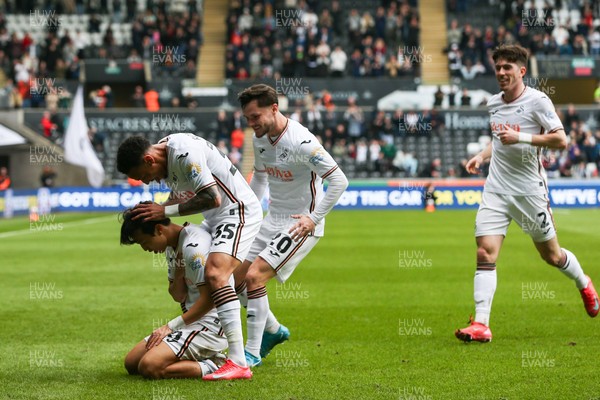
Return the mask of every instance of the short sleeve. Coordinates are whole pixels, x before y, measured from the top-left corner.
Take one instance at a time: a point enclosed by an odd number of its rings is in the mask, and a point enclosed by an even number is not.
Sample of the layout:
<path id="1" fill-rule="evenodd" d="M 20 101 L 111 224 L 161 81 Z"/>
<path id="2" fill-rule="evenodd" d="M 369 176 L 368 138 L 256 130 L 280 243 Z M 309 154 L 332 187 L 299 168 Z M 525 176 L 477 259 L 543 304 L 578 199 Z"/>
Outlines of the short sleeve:
<path id="1" fill-rule="evenodd" d="M 339 167 L 333 158 L 314 137 L 301 141 L 299 147 L 299 151 L 305 161 L 306 166 L 322 178 L 325 179 Z"/>
<path id="2" fill-rule="evenodd" d="M 197 193 L 211 186 L 216 184 L 211 172 L 208 168 L 204 152 L 200 151 L 175 151 L 173 154 L 180 170 L 180 179 L 184 180 L 187 184 L 186 186 L 192 187 L 194 192 Z"/>
<path id="3" fill-rule="evenodd" d="M 555 131 L 559 129 L 564 129 L 561 121 L 556 112 L 553 104 L 551 100 L 546 95 L 542 95 L 536 102 L 533 112 L 533 117 L 538 124 L 543 128 L 546 133 Z"/>

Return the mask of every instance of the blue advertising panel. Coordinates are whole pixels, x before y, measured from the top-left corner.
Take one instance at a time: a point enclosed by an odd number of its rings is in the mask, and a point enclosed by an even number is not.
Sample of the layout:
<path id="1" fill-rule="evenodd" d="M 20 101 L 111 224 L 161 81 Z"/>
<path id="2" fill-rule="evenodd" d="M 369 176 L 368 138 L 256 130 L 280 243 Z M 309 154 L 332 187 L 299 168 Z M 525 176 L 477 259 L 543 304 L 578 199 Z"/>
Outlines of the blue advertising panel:
<path id="1" fill-rule="evenodd" d="M 96 189 L 85 187 L 71 187 L 31 190 L 13 190 L 0 192 L 0 214 L 7 218 L 13 215 L 23 215 L 29 213 L 33 207 L 43 214 L 50 212 L 121 211 L 143 201 L 165 202 L 169 193 L 168 188 L 161 186 L 155 189 L 151 186 L 142 188 L 118 187 L 108 187 Z M 424 207 L 424 189 L 428 183 L 424 181 L 414 182 L 382 182 L 374 184 L 351 184 L 338 201 L 335 209 L 419 209 Z M 595 180 L 583 181 L 549 181 L 549 196 L 552 208 L 595 208 L 600 206 L 600 181 Z M 437 209 L 476 209 L 481 201 L 484 181 L 468 181 L 460 180 L 455 184 L 451 181 L 437 181 L 435 191 L 436 205 Z M 268 206 L 268 199 L 263 199 L 263 207 Z"/>

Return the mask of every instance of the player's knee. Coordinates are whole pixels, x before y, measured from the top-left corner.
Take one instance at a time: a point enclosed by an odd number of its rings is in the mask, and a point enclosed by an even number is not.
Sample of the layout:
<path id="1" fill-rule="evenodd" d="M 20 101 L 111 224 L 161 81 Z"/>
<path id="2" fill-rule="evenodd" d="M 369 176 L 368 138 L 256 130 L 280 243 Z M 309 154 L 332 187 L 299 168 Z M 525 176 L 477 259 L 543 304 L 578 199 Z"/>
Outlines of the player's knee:
<path id="1" fill-rule="evenodd" d="M 558 251 L 560 252 L 550 251 L 552 252 L 547 252 L 541 253 L 541 256 L 544 261 L 548 264 L 552 266 L 559 267 L 563 257 L 562 252 Z"/>
<path id="2" fill-rule="evenodd" d="M 210 286 L 214 288 L 218 288 L 224 286 L 227 282 L 222 271 L 216 265 L 207 263 L 205 270 L 205 280 Z"/>
<path id="3" fill-rule="evenodd" d="M 261 280 L 259 274 L 254 270 L 250 270 L 246 275 L 246 281 L 247 287 L 250 291 L 251 290 L 259 286 L 261 286 Z"/>
<path id="4" fill-rule="evenodd" d="M 135 375 L 139 374 L 138 367 L 139 362 L 135 362 L 134 360 L 129 359 L 129 357 L 126 357 L 124 362 L 124 366 L 127 371 L 129 375 Z"/>
<path id="5" fill-rule="evenodd" d="M 162 367 L 156 363 L 149 359 L 145 357 L 140 361 L 139 366 L 139 372 L 144 378 L 151 379 L 162 379 L 164 376 L 164 371 Z"/>
<path id="6" fill-rule="evenodd" d="M 482 246 L 481 246 L 477 248 L 477 262 L 495 262 L 493 255 L 490 251 L 490 250 Z"/>

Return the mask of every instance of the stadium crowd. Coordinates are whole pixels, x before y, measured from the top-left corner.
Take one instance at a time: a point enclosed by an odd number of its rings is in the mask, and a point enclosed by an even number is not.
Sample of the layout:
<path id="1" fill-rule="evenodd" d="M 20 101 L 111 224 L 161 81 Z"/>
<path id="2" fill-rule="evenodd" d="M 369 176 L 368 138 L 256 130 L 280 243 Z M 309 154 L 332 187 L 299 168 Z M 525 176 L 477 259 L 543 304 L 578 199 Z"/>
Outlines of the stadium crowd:
<path id="1" fill-rule="evenodd" d="M 468 22 L 461 25 L 456 18 L 451 19 L 447 33 L 448 43 L 447 52 L 450 71 L 453 76 L 468 80 L 473 79 L 478 75 L 494 75 L 494 70 L 490 52 L 499 44 L 518 44 L 530 50 L 532 55 L 555 55 L 562 56 L 583 55 L 600 56 L 600 2 L 587 0 L 565 1 L 561 0 L 545 1 L 543 8 L 536 8 L 536 1 L 514 0 L 492 1 L 487 7 L 498 10 L 497 15 L 501 15 L 499 26 L 479 25 Z M 454 16 L 469 12 L 469 6 L 466 0 L 447 0 L 448 10 Z"/>
<path id="2" fill-rule="evenodd" d="M 100 1 L 75 1 L 69 2 L 53 0 L 43 2 L 43 6 L 37 7 L 35 1 L 3 1 L 0 11 L 0 82 L 5 82 L 0 92 L 0 108 L 19 108 L 68 107 L 71 94 L 63 85 L 56 85 L 57 80 L 78 80 L 81 72 L 81 61 L 87 59 L 124 59 L 131 65 L 149 61 L 155 75 L 183 78 L 196 78 L 196 62 L 202 45 L 201 16 L 198 11 L 197 0 L 189 0 L 184 13 L 174 13 L 169 10 L 170 2 L 163 0 L 146 2 L 146 10 L 137 13 L 137 1 L 108 0 Z M 28 21 L 16 29 L 8 30 L 7 16 L 18 17 L 14 14 L 26 14 Z M 39 28 L 41 24 L 45 30 L 43 40 L 36 40 L 27 29 Z M 73 16 L 78 23 L 73 28 L 65 23 L 67 16 Z M 164 63 L 153 62 L 153 54 L 166 55 Z M 127 39 L 120 37 L 123 27 L 128 28 Z M 95 35 L 99 37 L 99 41 L 93 40 Z M 31 15 L 31 10 L 36 10 L 36 14 Z"/>
<path id="3" fill-rule="evenodd" d="M 326 5 L 322 2 L 301 0 L 289 2 L 290 7 L 275 9 L 272 1 L 231 1 L 227 25 L 226 77 L 239 79 L 272 78 L 297 76 L 318 77 L 373 77 L 386 76 L 393 77 L 418 74 L 420 55 L 419 40 L 420 24 L 416 1 L 403 0 L 397 1 L 382 1 L 376 9 L 369 9 L 368 3 L 362 8 L 344 10 L 342 1 L 333 0 Z"/>

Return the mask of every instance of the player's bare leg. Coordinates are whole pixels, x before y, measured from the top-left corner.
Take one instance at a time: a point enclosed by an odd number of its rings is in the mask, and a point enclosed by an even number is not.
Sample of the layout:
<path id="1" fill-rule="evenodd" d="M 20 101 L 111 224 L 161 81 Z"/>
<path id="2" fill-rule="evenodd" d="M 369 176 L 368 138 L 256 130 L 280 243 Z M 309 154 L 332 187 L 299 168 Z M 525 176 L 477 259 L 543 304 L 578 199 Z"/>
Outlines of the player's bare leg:
<path id="1" fill-rule="evenodd" d="M 124 366 L 130 375 L 138 375 L 139 373 L 138 367 L 140 361 L 147 351 L 146 348 L 146 341 L 142 340 L 134 346 L 134 347 L 127 355 L 124 362 Z"/>
<path id="2" fill-rule="evenodd" d="M 225 365 L 214 373 L 203 377 L 206 380 L 250 379 L 252 375 L 251 371 L 247 368 L 244 353 L 243 340 L 240 313 L 240 303 L 234 290 L 229 284 L 229 278 L 240 264 L 239 260 L 226 253 L 210 253 L 205 266 L 205 274 L 206 282 L 211 286 L 211 295 L 229 345 L 228 359 Z"/>
<path id="3" fill-rule="evenodd" d="M 492 334 L 489 328 L 489 321 L 493 297 L 497 286 L 496 267 L 496 261 L 504 239 L 504 235 L 491 235 L 487 236 L 481 236 L 476 238 L 477 248 L 477 268 L 474 279 L 475 320 L 470 321 L 470 325 L 466 328 L 457 330 L 455 334 L 458 339 L 468 342 L 472 341 L 489 342 L 492 338 Z"/>
<path id="4" fill-rule="evenodd" d="M 584 272 L 578 260 L 574 254 L 568 250 L 560 247 L 556 236 L 545 242 L 534 242 L 535 245 L 541 257 L 549 264 L 556 267 L 568 277 L 574 281 L 581 294 L 587 312 L 590 317 L 595 317 L 598 313 L 600 306 L 598 296 L 591 280 Z"/>
<path id="5" fill-rule="evenodd" d="M 252 363 L 252 367 L 260 365 L 261 361 L 260 351 L 262 338 L 266 323 L 269 310 L 269 303 L 267 294 L 266 285 L 270 279 L 274 277 L 276 273 L 270 265 L 262 258 L 258 256 L 251 265 L 246 276 L 248 295 L 247 322 L 247 334 L 248 336 L 245 349 L 247 361 Z"/>
<path id="6" fill-rule="evenodd" d="M 215 371 L 217 367 L 211 360 L 201 361 L 180 360 L 169 346 L 163 342 L 149 350 L 142 358 L 139 364 L 139 370 L 141 375 L 149 379 L 163 379 L 186 378 L 198 378 Z"/>
<path id="7" fill-rule="evenodd" d="M 234 272 L 235 286 L 235 290 L 237 295 L 242 307 L 247 307 L 247 290 L 245 278 L 248 270 L 252 262 L 245 260 L 236 268 Z"/>

